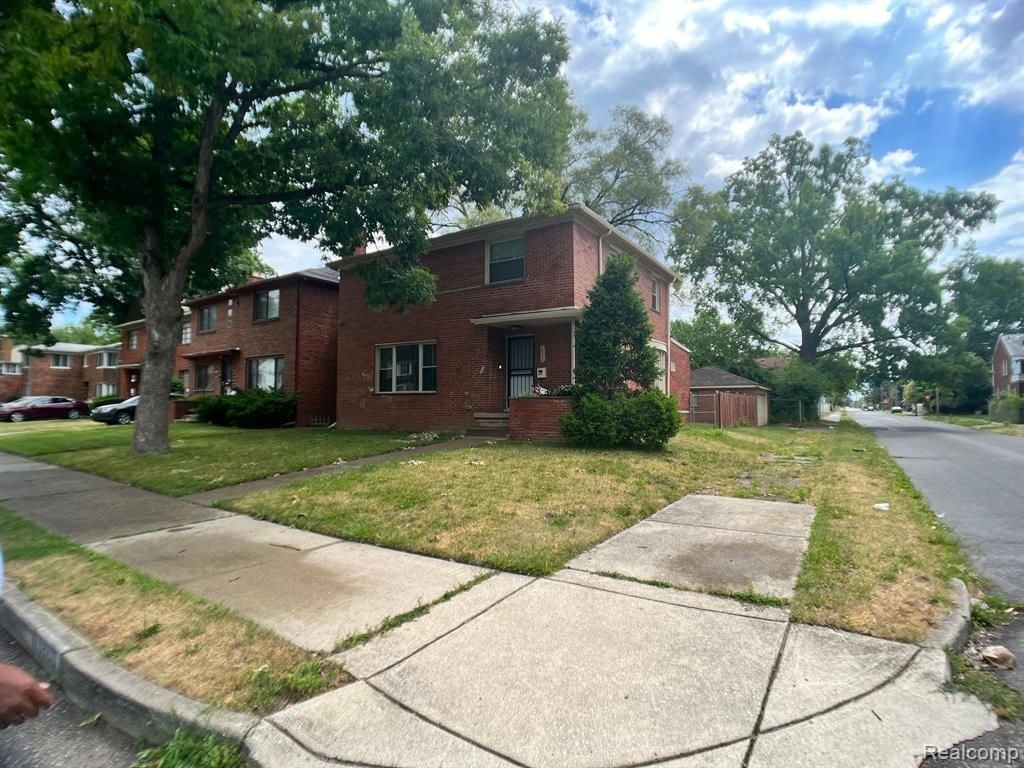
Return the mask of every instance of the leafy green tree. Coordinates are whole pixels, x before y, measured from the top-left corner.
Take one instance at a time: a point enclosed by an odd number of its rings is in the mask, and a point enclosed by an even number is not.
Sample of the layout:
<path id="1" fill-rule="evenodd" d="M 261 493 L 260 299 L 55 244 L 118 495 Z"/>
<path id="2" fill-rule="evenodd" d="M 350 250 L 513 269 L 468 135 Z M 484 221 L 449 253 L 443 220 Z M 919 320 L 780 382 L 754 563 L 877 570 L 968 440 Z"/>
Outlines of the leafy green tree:
<path id="1" fill-rule="evenodd" d="M 991 365 L 977 355 L 962 348 L 946 350 L 939 354 L 926 355 L 914 352 L 908 356 L 907 374 L 918 383 L 924 391 L 930 393 L 938 389 L 940 407 L 949 410 L 971 411 L 982 408 L 991 394 Z"/>
<path id="2" fill-rule="evenodd" d="M 613 254 L 608 260 L 605 272 L 599 276 L 588 293 L 589 302 L 576 333 L 576 384 L 582 389 L 610 399 L 617 393 L 626 391 L 631 383 L 643 389 L 652 388 L 659 375 L 657 352 L 650 345 L 653 330 L 644 302 L 634 287 L 637 281 L 633 260 L 624 254 Z"/>
<path id="3" fill-rule="evenodd" d="M 642 243 L 651 244 L 667 234 L 678 186 L 686 174 L 683 164 L 667 155 L 673 132 L 671 124 L 663 117 L 648 114 L 635 107 L 621 106 L 613 109 L 609 129 L 597 132 L 587 126 L 585 116 L 577 115 L 569 161 L 565 170 L 561 198 L 564 203 L 581 202 L 615 226 L 634 236 Z"/>
<path id="4" fill-rule="evenodd" d="M 51 329 L 54 340 L 62 342 L 101 345 L 111 344 L 120 340 L 121 335 L 119 331 L 104 320 L 101 316 L 92 313 L 86 316 L 80 324 L 63 326 Z"/>
<path id="5" fill-rule="evenodd" d="M 1005 260 L 980 255 L 972 242 L 964 252 L 946 271 L 946 285 L 951 293 L 950 306 L 956 316 L 952 332 L 963 337 L 967 350 L 987 361 L 991 361 L 994 346 L 999 334 L 1024 332 L 1024 261 L 1011 259 Z"/>
<path id="6" fill-rule="evenodd" d="M 868 184 L 863 173 L 870 157 L 865 144 L 850 138 L 838 150 L 826 145 L 817 148 L 798 132 L 786 137 L 774 136 L 765 151 L 744 161 L 743 167 L 727 179 L 724 189 L 715 194 L 694 186 L 676 208 L 675 239 L 669 254 L 702 291 L 704 300 L 723 304 L 737 323 L 768 341 L 797 353 L 803 362 L 813 363 L 824 356 L 865 348 L 893 339 L 927 340 L 941 317 L 940 275 L 930 268 L 945 243 L 993 218 L 997 200 L 992 195 L 948 190 L 942 193 L 922 192 L 898 180 Z M 796 345 L 762 329 L 795 324 L 801 335 Z"/>
<path id="7" fill-rule="evenodd" d="M 426 245 L 427 211 L 441 209 L 456 194 L 478 205 L 503 200 L 540 169 L 562 167 L 570 122 L 568 91 L 561 69 L 568 55 L 564 29 L 533 14 L 515 15 L 489 4 L 448 0 L 297 0 L 260 3 L 240 0 L 73 0 L 55 4 L 22 0 L 7 8 L 0 35 L 0 177 L 8 180 L 4 204 L 18 211 L 22 243 L 46 231 L 53 214 L 66 220 L 60 232 L 81 237 L 83 247 L 61 263 L 93 284 L 112 275 L 141 273 L 148 341 L 133 448 L 137 454 L 168 450 L 167 400 L 183 294 L 191 276 L 252 248 L 272 232 L 309 241 L 342 258 L 372 235 L 380 234 L 397 248 L 389 261 L 363 265 L 369 303 L 400 309 L 432 299 L 435 279 L 417 260 Z M 41 280 L 37 290 L 44 295 L 55 289 Z"/>
<path id="8" fill-rule="evenodd" d="M 696 313 L 691 321 L 678 319 L 671 322 L 671 336 L 691 350 L 691 367 L 715 366 L 743 376 L 749 377 L 755 367 L 754 358 L 765 353 L 762 342 L 734 323 L 724 320 L 716 309 L 709 308 Z"/>

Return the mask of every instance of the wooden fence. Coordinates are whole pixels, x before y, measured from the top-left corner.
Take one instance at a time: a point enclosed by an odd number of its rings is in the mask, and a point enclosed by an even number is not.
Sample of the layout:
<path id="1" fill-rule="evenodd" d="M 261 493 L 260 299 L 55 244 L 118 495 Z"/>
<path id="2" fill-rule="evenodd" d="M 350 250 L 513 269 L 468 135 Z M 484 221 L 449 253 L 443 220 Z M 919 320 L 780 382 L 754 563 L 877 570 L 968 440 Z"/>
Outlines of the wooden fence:
<path id="1" fill-rule="evenodd" d="M 758 426 L 757 395 L 724 392 L 691 393 L 691 421 L 698 423 L 709 423 L 719 427 L 727 428 L 736 426 L 741 423 L 751 426 Z"/>

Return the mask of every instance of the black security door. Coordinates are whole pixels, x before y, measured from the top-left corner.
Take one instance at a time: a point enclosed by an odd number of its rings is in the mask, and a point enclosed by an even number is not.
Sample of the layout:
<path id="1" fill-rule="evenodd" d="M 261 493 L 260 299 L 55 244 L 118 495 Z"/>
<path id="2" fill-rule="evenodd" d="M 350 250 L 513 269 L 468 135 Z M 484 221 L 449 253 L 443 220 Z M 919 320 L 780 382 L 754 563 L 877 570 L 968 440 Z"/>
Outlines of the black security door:
<path id="1" fill-rule="evenodd" d="M 507 342 L 508 399 L 516 398 L 531 391 L 534 385 L 534 338 L 530 336 L 508 337 Z"/>

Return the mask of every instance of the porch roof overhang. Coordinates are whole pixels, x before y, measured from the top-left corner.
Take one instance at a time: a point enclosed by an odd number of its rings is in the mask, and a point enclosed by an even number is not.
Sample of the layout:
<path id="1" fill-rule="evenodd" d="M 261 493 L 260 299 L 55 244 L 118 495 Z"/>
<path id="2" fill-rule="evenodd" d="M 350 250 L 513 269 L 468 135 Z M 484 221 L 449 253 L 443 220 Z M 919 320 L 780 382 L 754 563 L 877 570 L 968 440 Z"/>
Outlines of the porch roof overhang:
<path id="1" fill-rule="evenodd" d="M 572 306 L 539 310 L 535 310 L 480 316 L 469 320 L 473 325 L 491 327 L 505 328 L 548 325 L 559 321 L 577 321 L 581 319 L 584 311 L 582 307 Z"/>
<path id="2" fill-rule="evenodd" d="M 240 352 L 240 348 L 236 347 L 232 348 L 225 348 L 195 352 L 181 355 L 182 358 L 192 360 L 197 359 L 229 356 Z"/>

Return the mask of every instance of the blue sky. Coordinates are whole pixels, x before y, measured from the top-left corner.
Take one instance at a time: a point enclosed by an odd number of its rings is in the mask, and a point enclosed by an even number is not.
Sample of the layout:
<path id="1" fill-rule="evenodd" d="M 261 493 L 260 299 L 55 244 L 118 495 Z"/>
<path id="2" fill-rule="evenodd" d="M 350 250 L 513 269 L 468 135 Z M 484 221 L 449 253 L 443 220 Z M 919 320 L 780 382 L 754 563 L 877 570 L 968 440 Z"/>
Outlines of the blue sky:
<path id="1" fill-rule="evenodd" d="M 590 113 L 594 125 L 606 125 L 609 111 L 618 104 L 632 104 L 666 117 L 676 128 L 672 152 L 689 167 L 691 181 L 715 187 L 746 157 L 763 149 L 772 133 L 802 131 L 816 142 L 839 142 L 851 135 L 867 140 L 873 150 L 872 174 L 879 179 L 895 173 L 926 189 L 952 187 L 991 191 L 1000 199 L 999 220 L 973 235 L 983 253 L 1024 259 L 1024 0 L 985 2 L 888 1 L 725 2 L 721 0 L 513 0 L 520 10 L 534 9 L 565 24 L 572 48 L 566 73 L 576 98 Z M 318 263 L 318 253 L 304 244 L 275 239 L 264 244 L 264 257 L 281 272 Z"/>

